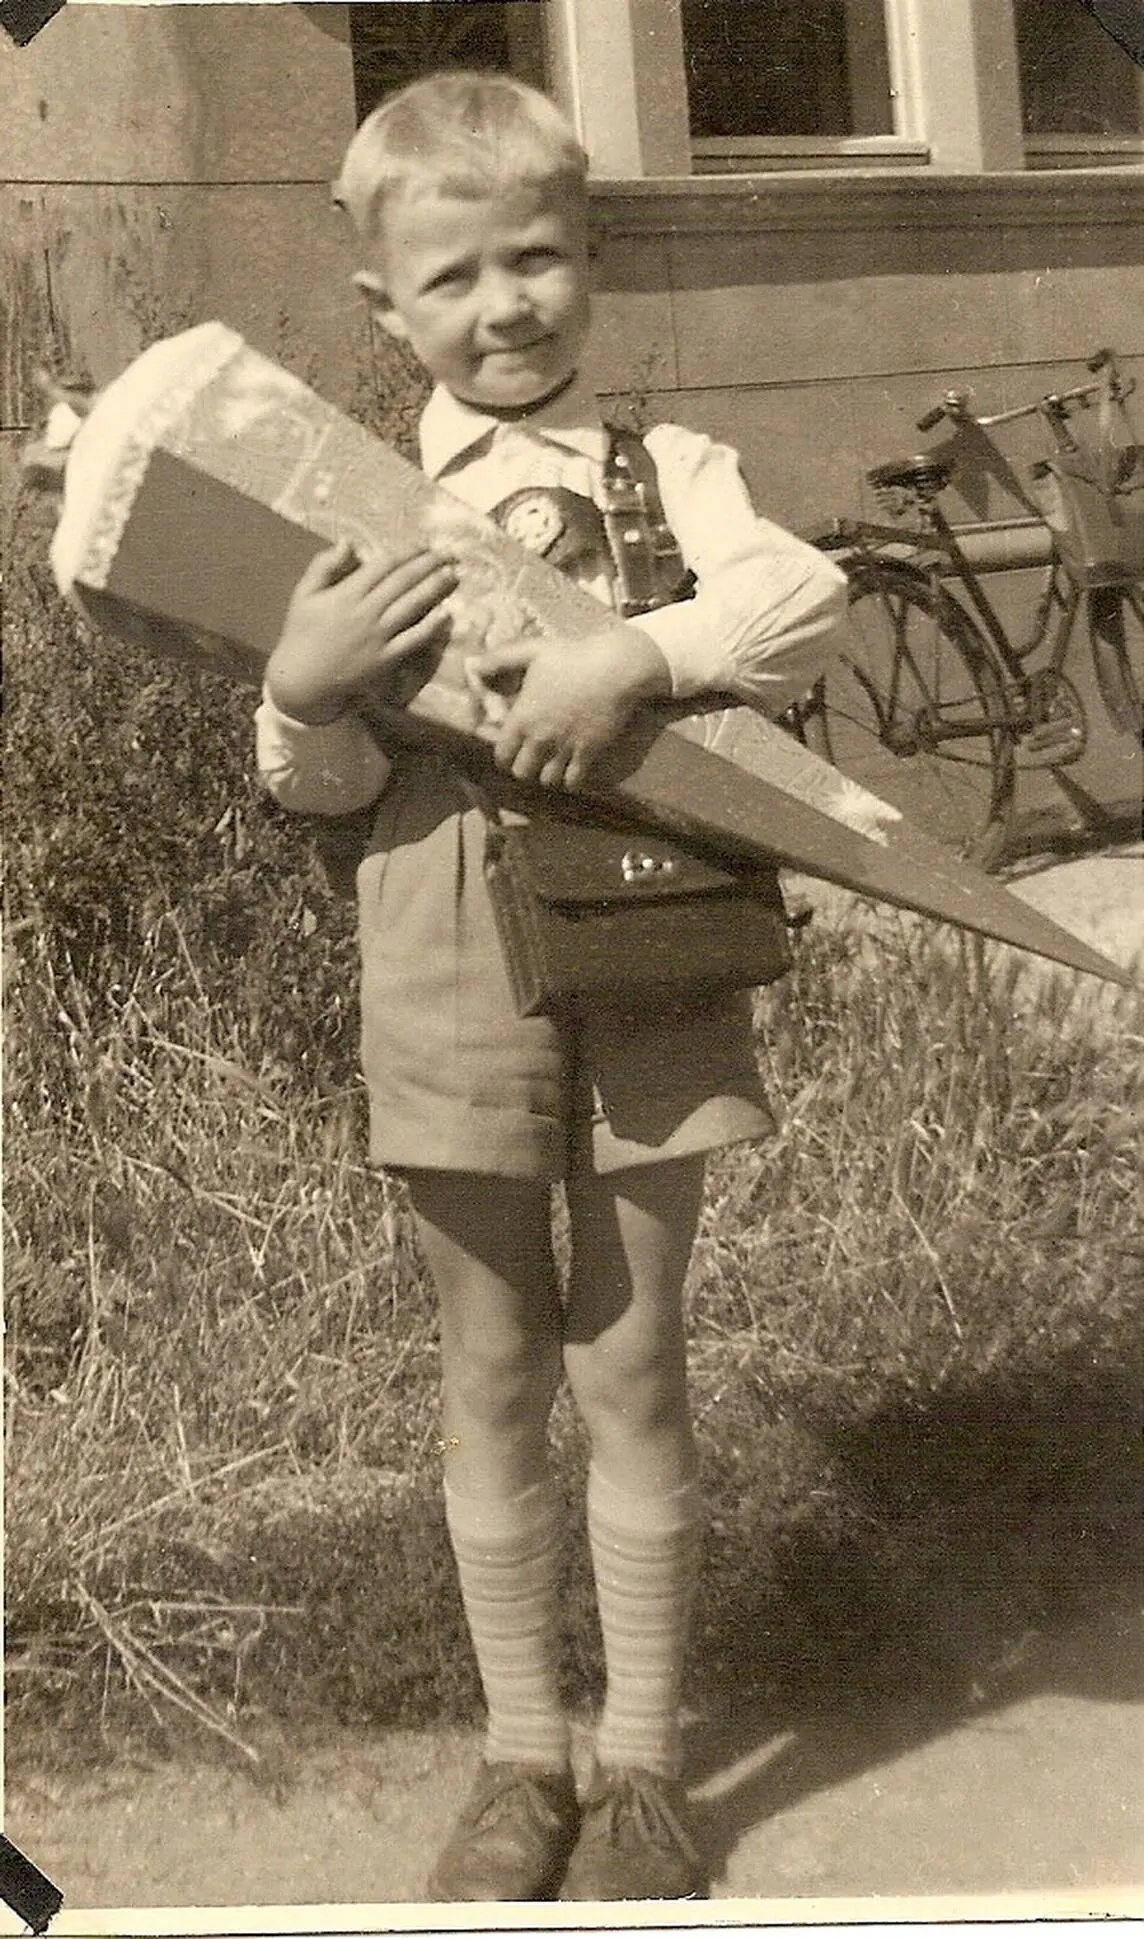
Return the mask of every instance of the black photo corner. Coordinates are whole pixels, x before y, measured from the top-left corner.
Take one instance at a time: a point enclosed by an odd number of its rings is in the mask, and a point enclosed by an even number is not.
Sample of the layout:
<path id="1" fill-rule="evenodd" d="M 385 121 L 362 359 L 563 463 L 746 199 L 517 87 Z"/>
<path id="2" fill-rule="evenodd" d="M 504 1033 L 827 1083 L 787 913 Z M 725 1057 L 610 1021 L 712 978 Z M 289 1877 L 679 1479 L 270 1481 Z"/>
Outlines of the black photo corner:
<path id="1" fill-rule="evenodd" d="M 9 1839 L 0 1834 L 0 1897 L 33 1933 L 38 1935 L 45 1932 L 63 1904 L 63 1894 Z"/>
<path id="2" fill-rule="evenodd" d="M 1144 0 L 1078 0 L 1099 24 L 1125 51 L 1137 64 L 1144 65 Z"/>
<path id="3" fill-rule="evenodd" d="M 17 46 L 27 46 L 62 8 L 65 0 L 0 0 L 0 27 Z"/>

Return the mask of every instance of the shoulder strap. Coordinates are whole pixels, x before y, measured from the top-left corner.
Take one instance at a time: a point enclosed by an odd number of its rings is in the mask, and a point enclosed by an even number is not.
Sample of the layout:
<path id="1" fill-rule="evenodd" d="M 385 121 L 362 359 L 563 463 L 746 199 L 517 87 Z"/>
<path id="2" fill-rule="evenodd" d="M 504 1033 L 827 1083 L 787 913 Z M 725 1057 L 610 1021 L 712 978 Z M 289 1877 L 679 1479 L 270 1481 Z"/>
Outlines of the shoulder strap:
<path id="1" fill-rule="evenodd" d="M 618 580 L 620 613 L 628 618 L 692 595 L 695 577 L 689 572 L 665 516 L 654 462 L 641 437 L 625 426 L 607 424 L 608 446 L 604 468 L 602 513 Z"/>

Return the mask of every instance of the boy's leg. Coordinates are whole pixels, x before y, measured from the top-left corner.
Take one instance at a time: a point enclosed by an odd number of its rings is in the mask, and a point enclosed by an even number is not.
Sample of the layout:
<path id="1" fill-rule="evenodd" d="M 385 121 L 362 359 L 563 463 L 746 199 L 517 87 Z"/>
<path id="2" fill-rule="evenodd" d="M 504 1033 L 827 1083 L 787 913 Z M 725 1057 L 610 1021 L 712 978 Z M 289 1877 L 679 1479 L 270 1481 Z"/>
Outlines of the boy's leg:
<path id="1" fill-rule="evenodd" d="M 696 1453 L 688 1409 L 682 1291 L 703 1192 L 703 1158 L 695 1157 L 598 1178 L 584 1170 L 568 1182 L 573 1261 L 564 1352 L 565 1369 L 592 1442 L 587 1512 L 607 1670 L 607 1694 L 597 1742 L 600 1775 L 588 1796 L 584 1828 L 566 1880 L 565 1898 L 681 1897 L 705 1889 L 703 1866 L 687 1829 L 679 1779 L 682 1761 L 679 1710 L 684 1653 L 698 1563 L 700 1511 Z"/>
<path id="2" fill-rule="evenodd" d="M 569 1768 L 569 1736 L 557 1688 L 557 1621 L 560 1521 L 547 1461 L 547 1423 L 559 1378 L 561 1314 L 552 1255 L 548 1186 L 481 1176 L 422 1172 L 408 1177 L 419 1237 L 440 1304 L 447 1520 L 489 1714 L 485 1759 L 471 1798 L 430 1882 L 430 1896 L 447 1900 L 532 1898 L 554 1890 L 575 1833 L 576 1806 Z"/>
<path id="3" fill-rule="evenodd" d="M 682 1295 L 701 1207 L 706 1159 L 700 1154 L 599 1176 L 580 1163 L 567 1183 L 572 1252 L 567 1314 L 564 1324 L 564 1366 L 591 1438 L 594 1464 L 607 1479 L 640 1495 L 656 1495 L 694 1482 L 698 1467 L 687 1393 L 686 1342 Z"/>
<path id="4" fill-rule="evenodd" d="M 552 1249 L 550 1189 L 546 1183 L 478 1174 L 410 1170 L 406 1175 L 421 1247 L 433 1278 L 440 1311 L 443 1405 L 442 1420 L 447 1486 L 453 1494 L 491 1502 L 511 1499 L 548 1476 L 547 1424 L 561 1376 L 562 1314 Z"/>

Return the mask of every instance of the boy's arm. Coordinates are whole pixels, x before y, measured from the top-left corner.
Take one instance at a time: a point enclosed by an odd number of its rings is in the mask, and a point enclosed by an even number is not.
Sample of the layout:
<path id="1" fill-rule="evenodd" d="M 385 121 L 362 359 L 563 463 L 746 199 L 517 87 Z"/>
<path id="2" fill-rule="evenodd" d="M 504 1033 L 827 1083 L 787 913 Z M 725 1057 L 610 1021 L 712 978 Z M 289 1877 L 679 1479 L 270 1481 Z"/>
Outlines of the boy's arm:
<path id="1" fill-rule="evenodd" d="M 641 615 L 635 624 L 654 639 L 670 669 L 672 697 L 685 698 L 706 691 L 729 691 L 760 710 L 775 716 L 807 692 L 834 656 L 837 629 L 846 609 L 846 579 L 838 567 L 817 550 L 755 512 L 734 450 L 681 427 L 661 424 L 647 435 L 646 445 L 655 462 L 665 516 L 698 583 L 694 599 Z"/>
<path id="2" fill-rule="evenodd" d="M 657 467 L 665 515 L 699 584 L 695 599 L 649 613 L 575 642 L 526 640 L 488 650 L 476 664 L 477 675 L 494 690 L 509 675 L 520 682 L 494 743 L 496 761 L 518 779 L 575 788 L 583 784 L 596 758 L 617 740 L 636 709 L 663 700 L 729 692 L 748 705 L 776 716 L 809 691 L 832 657 L 836 629 L 846 607 L 846 577 L 825 555 L 755 514 L 733 451 L 679 427 L 661 427 L 646 440 Z"/>
<path id="3" fill-rule="evenodd" d="M 272 795 L 286 808 L 299 813 L 341 816 L 365 807 L 380 794 L 388 779 L 391 764 L 356 711 L 346 711 L 327 724 L 313 725 L 296 721 L 280 710 L 265 689 L 255 717 L 258 774 Z"/>
<path id="4" fill-rule="evenodd" d="M 381 549 L 363 559 L 343 540 L 315 556 L 294 589 L 279 639 L 267 663 L 262 702 L 256 714 L 257 767 L 266 786 L 282 804 L 298 812 L 340 816 L 368 806 L 384 787 L 391 765 L 355 708 L 355 697 L 370 693 L 388 696 L 398 705 L 412 677 L 414 692 L 440 657 L 452 629 L 446 602 L 457 582 L 453 563 L 426 549 L 395 555 Z"/>

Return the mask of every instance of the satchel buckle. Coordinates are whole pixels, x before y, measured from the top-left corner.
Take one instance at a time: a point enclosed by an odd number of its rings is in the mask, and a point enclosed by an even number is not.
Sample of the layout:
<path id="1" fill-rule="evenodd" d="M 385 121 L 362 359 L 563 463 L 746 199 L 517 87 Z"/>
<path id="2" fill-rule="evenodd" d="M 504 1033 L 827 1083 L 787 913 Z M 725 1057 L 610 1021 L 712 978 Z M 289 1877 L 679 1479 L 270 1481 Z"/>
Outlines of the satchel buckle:
<path id="1" fill-rule="evenodd" d="M 629 883 L 676 874 L 677 862 L 672 856 L 655 856 L 641 850 L 629 849 L 623 855 L 621 861 L 621 871 L 624 882 Z"/>

